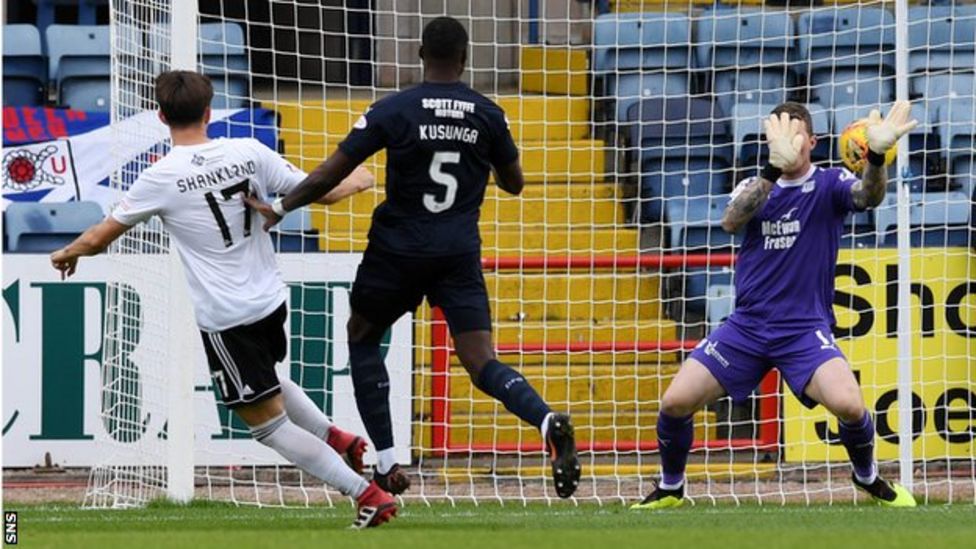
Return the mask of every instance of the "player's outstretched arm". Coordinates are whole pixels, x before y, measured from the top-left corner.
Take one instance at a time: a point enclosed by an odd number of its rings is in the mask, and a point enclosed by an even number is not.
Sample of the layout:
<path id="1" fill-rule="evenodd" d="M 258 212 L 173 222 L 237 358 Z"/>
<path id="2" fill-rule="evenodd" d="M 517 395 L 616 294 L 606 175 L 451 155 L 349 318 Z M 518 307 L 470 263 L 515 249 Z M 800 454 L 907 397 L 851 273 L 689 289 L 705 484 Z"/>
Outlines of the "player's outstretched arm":
<path id="1" fill-rule="evenodd" d="M 369 170 L 361 166 L 359 166 L 335 188 L 323 197 L 315 201 L 319 204 L 329 205 L 334 204 L 350 196 L 369 189 L 373 187 L 375 183 L 375 177 Z"/>
<path id="2" fill-rule="evenodd" d="M 83 256 L 92 256 L 101 253 L 113 242 L 127 231 L 130 227 L 114 219 L 110 216 L 103 221 L 91 227 L 71 243 L 63 248 L 52 253 L 51 258 L 52 266 L 61 273 L 62 280 L 75 274 L 78 259 Z"/>
<path id="3" fill-rule="evenodd" d="M 911 108 L 909 101 L 898 101 L 892 107 L 886 118 L 882 121 L 879 110 L 873 110 L 868 118 L 868 161 L 861 179 L 851 187 L 853 202 L 859 210 L 878 206 L 884 200 L 887 184 L 887 171 L 885 167 L 885 155 L 897 142 L 903 136 L 917 125 L 917 120 L 909 120 Z"/>
<path id="4" fill-rule="evenodd" d="M 507 165 L 495 167 L 495 177 L 497 186 L 512 195 L 519 195 L 522 191 L 524 187 L 524 177 L 520 162 L 517 160 Z"/>
<path id="5" fill-rule="evenodd" d="M 263 228 L 267 231 L 281 220 L 287 212 L 300 208 L 317 201 L 321 198 L 326 196 L 335 189 L 351 174 L 358 164 L 338 148 L 321 164 L 314 170 L 294 189 L 274 205 L 262 202 L 253 197 L 249 197 L 245 199 L 249 205 L 261 214 L 266 220 Z"/>

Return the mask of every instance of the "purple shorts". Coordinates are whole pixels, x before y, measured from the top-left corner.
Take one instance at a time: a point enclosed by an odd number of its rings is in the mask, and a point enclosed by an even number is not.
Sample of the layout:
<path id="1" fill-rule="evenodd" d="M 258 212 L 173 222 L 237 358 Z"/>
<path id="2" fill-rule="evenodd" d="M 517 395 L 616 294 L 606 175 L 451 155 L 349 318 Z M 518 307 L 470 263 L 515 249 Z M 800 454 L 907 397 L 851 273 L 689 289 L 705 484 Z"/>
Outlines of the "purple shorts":
<path id="1" fill-rule="evenodd" d="M 808 408 L 813 408 L 818 404 L 804 394 L 805 388 L 819 366 L 834 358 L 847 359 L 838 348 L 829 326 L 825 323 L 812 325 L 787 331 L 781 330 L 751 329 L 736 321 L 733 316 L 699 343 L 690 356 L 705 365 L 734 401 L 741 402 L 751 394 L 771 368 L 777 368 L 795 396 Z"/>

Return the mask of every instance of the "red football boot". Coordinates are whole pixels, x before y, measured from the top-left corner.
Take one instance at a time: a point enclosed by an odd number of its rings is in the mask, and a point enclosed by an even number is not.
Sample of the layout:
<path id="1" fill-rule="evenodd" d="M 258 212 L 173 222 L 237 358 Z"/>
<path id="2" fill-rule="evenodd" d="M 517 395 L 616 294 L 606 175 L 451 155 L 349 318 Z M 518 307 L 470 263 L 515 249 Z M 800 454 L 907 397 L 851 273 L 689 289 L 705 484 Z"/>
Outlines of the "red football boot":
<path id="1" fill-rule="evenodd" d="M 362 474 L 364 467 L 363 457 L 367 448 L 367 442 L 361 437 L 352 433 L 346 432 L 333 425 L 330 429 L 326 439 L 326 443 L 343 456 L 348 465 L 358 474 Z"/>
<path id="2" fill-rule="evenodd" d="M 384 524 L 396 516 L 397 510 L 395 499 L 389 494 L 379 487 L 375 482 L 371 482 L 368 488 L 357 499 L 357 517 L 350 528 L 359 529 L 374 527 Z"/>

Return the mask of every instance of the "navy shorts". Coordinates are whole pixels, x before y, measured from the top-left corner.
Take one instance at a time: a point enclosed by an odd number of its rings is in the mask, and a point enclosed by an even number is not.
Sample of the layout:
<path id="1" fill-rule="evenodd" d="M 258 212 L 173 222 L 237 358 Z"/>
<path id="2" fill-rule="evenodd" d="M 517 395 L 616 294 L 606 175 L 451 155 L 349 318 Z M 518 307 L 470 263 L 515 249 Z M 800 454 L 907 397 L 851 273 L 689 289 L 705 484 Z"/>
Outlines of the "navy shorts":
<path id="1" fill-rule="evenodd" d="M 491 330 L 491 315 L 479 252 L 442 257 L 415 257 L 396 254 L 368 245 L 357 273 L 350 298 L 352 309 L 377 326 L 389 326 L 406 313 L 415 311 L 425 297 L 431 305 L 442 309 L 453 335 L 474 331 Z"/>
<path id="2" fill-rule="evenodd" d="M 838 348 L 829 326 L 825 323 L 785 330 L 751 329 L 735 321 L 734 315 L 700 342 L 690 356 L 703 364 L 719 382 L 733 400 L 737 402 L 744 401 L 755 389 L 771 368 L 777 368 L 795 396 L 808 408 L 813 408 L 818 404 L 803 393 L 814 373 L 821 365 L 834 358 L 847 359 Z"/>

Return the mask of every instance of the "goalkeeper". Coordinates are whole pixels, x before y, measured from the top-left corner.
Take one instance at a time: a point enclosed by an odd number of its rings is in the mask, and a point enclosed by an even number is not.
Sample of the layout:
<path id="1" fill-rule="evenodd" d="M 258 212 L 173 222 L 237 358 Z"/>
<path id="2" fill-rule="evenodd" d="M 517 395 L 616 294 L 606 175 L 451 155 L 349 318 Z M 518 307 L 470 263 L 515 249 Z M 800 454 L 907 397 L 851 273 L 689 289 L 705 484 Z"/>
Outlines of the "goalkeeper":
<path id="1" fill-rule="evenodd" d="M 868 163 L 860 180 L 846 169 L 813 167 L 810 152 L 816 143 L 811 117 L 804 105 L 788 102 L 775 108 L 765 124 L 770 161 L 758 177 L 746 179 L 735 188 L 722 220 L 723 229 L 731 233 L 746 229 L 736 267 L 736 309 L 726 322 L 698 344 L 663 395 L 657 429 L 663 475 L 655 490 L 632 509 L 660 509 L 683 504 L 686 461 L 693 441 L 693 413 L 724 395 L 740 402 L 750 395 L 771 367 L 777 368 L 796 397 L 808 408 L 820 404 L 839 419 L 839 435 L 853 465 L 852 482 L 884 506 L 915 507 L 915 499 L 905 488 L 880 478 L 874 458 L 875 428 L 854 375 L 832 336 L 834 272 L 845 216 L 881 204 L 886 191 L 885 153 L 918 122 L 910 119 L 910 103 L 899 100 L 883 121 L 877 109 L 868 117 Z"/>

